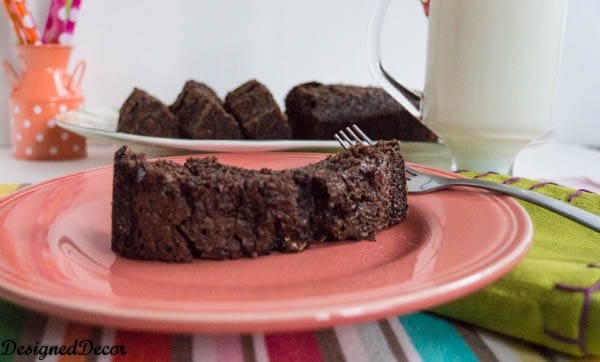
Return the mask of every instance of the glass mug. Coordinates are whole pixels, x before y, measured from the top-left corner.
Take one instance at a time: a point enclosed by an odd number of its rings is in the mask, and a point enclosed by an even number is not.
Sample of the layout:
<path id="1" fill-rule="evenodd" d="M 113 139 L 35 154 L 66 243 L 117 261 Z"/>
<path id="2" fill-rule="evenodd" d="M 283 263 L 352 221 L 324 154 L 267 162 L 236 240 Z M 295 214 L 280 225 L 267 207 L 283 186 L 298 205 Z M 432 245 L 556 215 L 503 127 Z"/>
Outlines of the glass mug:
<path id="1" fill-rule="evenodd" d="M 553 127 L 553 115 L 566 13 L 568 0 L 430 0 L 426 63 L 425 87 L 422 95 L 408 90 L 386 72 L 381 62 L 380 35 L 384 17 L 391 0 L 376 0 L 371 17 L 368 34 L 368 60 L 371 74 L 379 84 L 414 116 L 420 118 L 442 138 L 452 152 L 456 168 L 463 169 L 509 173 L 514 159 L 520 150 L 533 140 L 548 133 Z"/>

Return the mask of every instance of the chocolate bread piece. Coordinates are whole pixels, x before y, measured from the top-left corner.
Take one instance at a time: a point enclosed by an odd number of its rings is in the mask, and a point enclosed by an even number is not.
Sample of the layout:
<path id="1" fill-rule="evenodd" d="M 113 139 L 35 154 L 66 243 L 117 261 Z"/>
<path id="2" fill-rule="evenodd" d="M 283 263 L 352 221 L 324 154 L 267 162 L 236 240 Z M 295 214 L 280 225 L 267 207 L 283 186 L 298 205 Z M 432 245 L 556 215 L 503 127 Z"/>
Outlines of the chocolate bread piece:
<path id="1" fill-rule="evenodd" d="M 382 89 L 374 87 L 364 87 L 345 85 L 326 85 L 315 82 L 311 82 L 298 85 L 289 91 L 285 101 L 287 116 L 295 139 L 331 139 L 338 130 L 356 124 L 373 139 L 396 139 L 404 141 L 438 142 L 438 137 L 421 122 L 415 118 Z"/>
<path id="2" fill-rule="evenodd" d="M 190 261 L 194 258 L 222 259 L 269 254 L 273 250 L 297 251 L 308 245 L 284 236 L 294 234 L 299 221 L 294 218 L 296 207 L 296 189 L 291 177 L 267 171 L 246 170 L 219 164 L 215 158 L 191 159 L 181 166 L 169 161 L 148 162 L 143 154 L 138 155 L 123 147 L 116 153 L 113 198 L 113 227 L 112 250 L 121 256 L 137 259 L 151 259 L 172 262 Z M 161 210 L 151 210 L 148 206 L 153 201 Z M 164 243 L 156 243 L 157 238 L 162 238 Z"/>
<path id="3" fill-rule="evenodd" d="M 186 82 L 182 90 L 175 101 L 170 108 L 171 112 L 176 116 L 182 130 L 188 137 L 196 139 L 241 139 L 241 133 L 238 123 L 230 114 L 225 111 L 221 101 L 213 90 L 205 84 L 191 80 Z"/>
<path id="4" fill-rule="evenodd" d="M 215 158 L 188 159 L 183 166 L 167 161 L 148 162 L 142 154 L 136 154 L 124 147 L 116 152 L 114 169 L 112 250 L 123 257 L 178 262 L 190 261 L 194 258 L 222 259 L 260 256 L 276 251 L 285 252 L 300 252 L 312 244 L 324 241 L 373 239 L 377 231 L 405 220 L 407 212 L 406 183 L 404 176 L 404 164 L 397 141 L 381 142 L 376 146 L 358 146 L 302 168 L 277 171 L 268 169 L 251 170 L 219 164 Z"/>
<path id="5" fill-rule="evenodd" d="M 230 113 L 238 120 L 244 137 L 248 139 L 291 139 L 291 129 L 285 116 L 280 109 L 267 87 L 255 80 L 250 80 L 237 88 L 228 94 L 225 99 L 225 108 Z"/>
<path id="6" fill-rule="evenodd" d="M 309 220 L 309 230 L 313 231 L 312 240 L 334 241 L 339 240 L 374 240 L 376 232 L 402 221 L 407 217 L 407 200 L 404 162 L 400 152 L 400 143 L 396 141 L 383 141 L 374 146 L 357 146 L 329 157 L 323 161 L 293 170 L 285 171 L 292 173 L 301 193 L 310 195 L 304 198 L 314 203 L 314 207 L 309 207 L 304 210 Z"/>
<path id="7" fill-rule="evenodd" d="M 127 148 L 123 147 L 115 153 L 113 188 L 112 219 L 112 250 L 125 257 L 139 259 L 154 259 L 177 262 L 190 261 L 193 257 L 186 239 L 179 229 L 179 225 L 190 217 L 192 211 L 181 189 L 181 183 L 190 176 L 189 171 L 169 161 L 147 162 L 144 155 L 135 154 Z"/>
<path id="8" fill-rule="evenodd" d="M 175 113 L 183 106 L 185 97 L 188 91 L 192 88 L 200 93 L 205 96 L 213 99 L 216 103 L 223 104 L 216 92 L 210 87 L 204 83 L 198 82 L 194 80 L 188 80 L 184 85 L 183 89 L 179 94 L 175 101 L 170 107 L 171 111 Z"/>
<path id="9" fill-rule="evenodd" d="M 140 89 L 135 88 L 121 107 L 119 113 L 117 131 L 147 136 L 177 138 L 182 137 L 177 121 L 174 115 L 170 112 L 168 107 L 159 100 Z"/>

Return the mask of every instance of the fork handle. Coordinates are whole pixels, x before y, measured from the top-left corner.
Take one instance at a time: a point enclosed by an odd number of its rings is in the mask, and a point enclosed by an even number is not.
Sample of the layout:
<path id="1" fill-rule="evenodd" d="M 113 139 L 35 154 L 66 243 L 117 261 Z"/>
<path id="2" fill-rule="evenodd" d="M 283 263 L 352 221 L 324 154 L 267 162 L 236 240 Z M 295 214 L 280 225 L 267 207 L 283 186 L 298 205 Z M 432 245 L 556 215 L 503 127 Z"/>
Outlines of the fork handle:
<path id="1" fill-rule="evenodd" d="M 468 186 L 473 187 L 488 189 L 502 193 L 539 205 L 586 226 L 600 233 L 600 217 L 592 213 L 568 204 L 562 201 L 532 191 L 520 189 L 509 185 L 495 183 L 490 181 L 473 179 L 452 179 L 452 185 Z"/>

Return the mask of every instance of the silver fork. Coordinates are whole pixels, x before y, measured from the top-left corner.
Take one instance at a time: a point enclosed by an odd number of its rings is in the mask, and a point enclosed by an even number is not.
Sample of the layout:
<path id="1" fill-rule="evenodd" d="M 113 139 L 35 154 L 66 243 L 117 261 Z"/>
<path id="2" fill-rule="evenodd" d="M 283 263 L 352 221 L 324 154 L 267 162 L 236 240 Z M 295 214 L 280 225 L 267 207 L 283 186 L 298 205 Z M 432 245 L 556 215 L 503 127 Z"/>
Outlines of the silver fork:
<path id="1" fill-rule="evenodd" d="M 531 191 L 521 189 L 507 185 L 477 179 L 449 178 L 433 175 L 419 171 L 409 167 L 405 166 L 407 182 L 407 188 L 409 193 L 426 193 L 435 191 L 453 186 L 464 186 L 488 189 L 512 196 L 541 206 L 573 220 L 594 230 L 600 233 L 600 216 L 591 213 L 550 197 Z M 357 144 L 375 145 L 375 142 L 368 137 L 358 126 L 352 124 L 352 127 L 346 127 L 345 131 L 341 129 L 333 136 L 345 150 Z"/>

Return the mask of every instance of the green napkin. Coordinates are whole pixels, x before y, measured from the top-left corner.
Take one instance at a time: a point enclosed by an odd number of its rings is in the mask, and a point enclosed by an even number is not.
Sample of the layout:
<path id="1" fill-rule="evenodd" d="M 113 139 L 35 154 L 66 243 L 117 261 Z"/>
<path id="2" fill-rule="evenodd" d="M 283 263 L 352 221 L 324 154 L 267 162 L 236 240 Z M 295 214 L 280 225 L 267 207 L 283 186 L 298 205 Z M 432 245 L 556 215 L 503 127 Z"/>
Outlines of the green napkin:
<path id="1" fill-rule="evenodd" d="M 464 321 L 567 353 L 579 356 L 586 355 L 600 356 L 600 233 L 594 231 L 545 209 L 527 202 L 519 201 L 531 216 L 534 228 L 534 236 L 531 248 L 519 264 L 499 281 L 477 292 L 452 303 L 435 308 L 433 312 Z M 488 173 L 479 175 L 475 172 L 462 172 L 466 176 L 506 183 L 519 188 L 528 189 L 559 199 L 600 215 L 600 196 L 583 190 L 575 190 L 549 183 Z"/>

